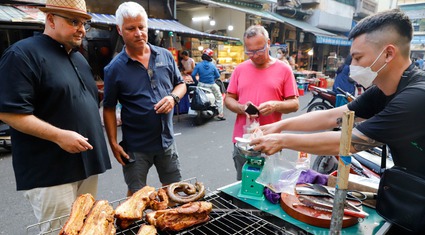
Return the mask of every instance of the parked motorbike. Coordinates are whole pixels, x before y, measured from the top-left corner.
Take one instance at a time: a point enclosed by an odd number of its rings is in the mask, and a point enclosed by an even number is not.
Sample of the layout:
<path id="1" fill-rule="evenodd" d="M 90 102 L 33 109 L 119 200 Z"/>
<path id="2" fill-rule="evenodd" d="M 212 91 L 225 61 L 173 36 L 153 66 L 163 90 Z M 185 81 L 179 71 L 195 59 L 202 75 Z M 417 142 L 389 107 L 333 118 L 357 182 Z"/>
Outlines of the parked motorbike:
<path id="1" fill-rule="evenodd" d="M 309 102 L 303 109 L 307 108 L 307 112 L 309 112 L 319 110 L 324 110 L 334 108 L 336 103 L 336 98 L 337 94 L 333 91 L 329 89 L 322 88 L 314 86 L 311 86 L 311 91 L 313 95 L 312 99 Z M 337 89 L 342 93 L 349 103 L 350 102 L 355 98 L 354 96 L 338 87 Z"/>
<path id="2" fill-rule="evenodd" d="M 218 114 L 218 108 L 215 103 L 215 97 L 211 90 L 207 88 L 194 86 L 189 86 L 188 88 L 189 92 L 189 96 L 190 102 L 191 104 L 194 97 L 196 88 L 201 89 L 205 94 L 208 97 L 209 103 L 200 109 L 190 109 L 188 114 L 190 115 L 194 115 L 195 117 L 194 121 L 195 125 L 200 125 L 206 122 L 211 119 Z"/>
<path id="3" fill-rule="evenodd" d="M 0 121 L 0 148 L 2 148 L 8 151 L 12 150 L 11 149 L 11 144 L 10 127 L 5 123 Z"/>

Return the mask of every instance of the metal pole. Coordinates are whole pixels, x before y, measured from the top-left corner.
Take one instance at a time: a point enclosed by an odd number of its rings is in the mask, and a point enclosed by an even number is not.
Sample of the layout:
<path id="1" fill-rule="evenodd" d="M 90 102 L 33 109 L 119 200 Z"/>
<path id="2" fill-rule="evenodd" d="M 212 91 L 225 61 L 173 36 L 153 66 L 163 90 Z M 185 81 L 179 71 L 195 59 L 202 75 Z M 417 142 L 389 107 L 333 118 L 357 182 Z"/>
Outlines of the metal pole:
<path id="1" fill-rule="evenodd" d="M 354 111 L 346 111 L 343 116 L 341 135 L 340 143 L 339 156 L 340 154 L 337 173 L 338 172 L 332 214 L 330 228 L 330 234 L 334 235 L 341 234 L 341 230 L 342 226 L 344 210 L 345 203 L 348 186 L 348 179 L 350 170 L 351 160 L 350 152 L 351 140 L 352 129 L 354 121 Z"/>

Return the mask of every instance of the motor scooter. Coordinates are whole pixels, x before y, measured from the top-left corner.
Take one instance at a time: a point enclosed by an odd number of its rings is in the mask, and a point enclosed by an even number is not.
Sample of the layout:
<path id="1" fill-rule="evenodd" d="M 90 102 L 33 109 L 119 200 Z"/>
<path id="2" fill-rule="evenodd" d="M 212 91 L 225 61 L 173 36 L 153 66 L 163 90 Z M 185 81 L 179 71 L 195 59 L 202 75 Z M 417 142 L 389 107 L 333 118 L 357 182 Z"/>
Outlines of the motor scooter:
<path id="1" fill-rule="evenodd" d="M 336 98 L 337 94 L 333 91 L 329 89 L 326 89 L 314 86 L 311 86 L 311 91 L 313 95 L 312 99 L 309 102 L 302 110 L 306 109 L 307 107 L 307 112 L 309 112 L 319 110 L 324 110 L 334 108 L 336 103 Z M 356 98 L 354 96 L 338 87 L 338 91 L 342 93 L 344 95 L 348 102 L 350 102 Z"/>
<path id="2" fill-rule="evenodd" d="M 215 103 L 216 102 L 215 97 L 211 89 L 206 88 L 202 87 L 193 86 L 189 86 L 188 88 L 189 92 L 189 99 L 191 104 L 194 97 L 195 89 L 198 88 L 202 90 L 208 98 L 209 102 L 209 104 L 199 109 L 194 110 L 193 108 L 189 109 L 188 115 L 192 115 L 196 117 L 195 118 L 194 121 L 195 125 L 200 125 L 206 122 L 211 119 L 215 116 L 218 115 L 218 108 Z"/>
<path id="3" fill-rule="evenodd" d="M 10 130 L 10 126 L 5 123 L 1 121 L 0 122 L 0 148 L 2 148 L 8 151 L 11 151 L 11 141 Z"/>

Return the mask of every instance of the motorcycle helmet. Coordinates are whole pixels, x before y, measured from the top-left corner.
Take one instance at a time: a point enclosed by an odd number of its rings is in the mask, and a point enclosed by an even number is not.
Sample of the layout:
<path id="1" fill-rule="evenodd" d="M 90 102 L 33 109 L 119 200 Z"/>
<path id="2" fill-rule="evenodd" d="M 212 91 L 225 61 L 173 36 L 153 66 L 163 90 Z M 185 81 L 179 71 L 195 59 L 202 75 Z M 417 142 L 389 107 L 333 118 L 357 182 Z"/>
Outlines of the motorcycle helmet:
<path id="1" fill-rule="evenodd" d="M 203 52 L 201 56 L 202 60 L 205 60 L 211 62 L 212 60 L 212 56 L 214 55 L 214 51 L 208 48 L 204 50 L 203 51 Z"/>

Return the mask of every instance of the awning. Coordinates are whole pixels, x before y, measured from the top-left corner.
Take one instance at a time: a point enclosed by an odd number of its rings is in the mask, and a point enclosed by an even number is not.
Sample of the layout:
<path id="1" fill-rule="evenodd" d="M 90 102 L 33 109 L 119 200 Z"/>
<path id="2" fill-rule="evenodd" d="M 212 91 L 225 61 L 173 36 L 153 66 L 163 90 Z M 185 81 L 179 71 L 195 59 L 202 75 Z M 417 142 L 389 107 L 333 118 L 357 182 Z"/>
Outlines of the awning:
<path id="1" fill-rule="evenodd" d="M 189 35 L 218 40 L 227 41 L 229 40 L 234 41 L 240 41 L 240 39 L 232 37 L 210 34 L 198 31 L 184 25 L 175 20 L 158 19 L 152 18 L 148 18 L 148 27 L 149 29 L 165 31 L 169 31 L 177 33 L 184 35 Z M 91 23 L 98 23 L 111 25 L 115 25 L 115 16 L 106 14 L 88 13 L 92 16 Z"/>
<path id="2" fill-rule="evenodd" d="M 241 11 L 252 15 L 256 15 L 267 19 L 282 23 L 286 23 L 303 30 L 315 34 L 319 34 L 329 36 L 336 36 L 336 34 L 323 30 L 312 25 L 306 22 L 293 19 L 282 16 L 276 13 L 266 11 L 259 9 L 248 8 L 241 6 L 237 6 L 230 4 L 208 0 L 201 0 L 201 3 L 214 5 L 239 11 Z"/>
<path id="3" fill-rule="evenodd" d="M 0 22 L 18 22 L 33 23 L 37 23 L 44 24 L 43 21 L 37 20 L 38 19 L 32 17 L 28 14 L 21 10 L 15 7 L 7 5 L 0 5 Z"/>

